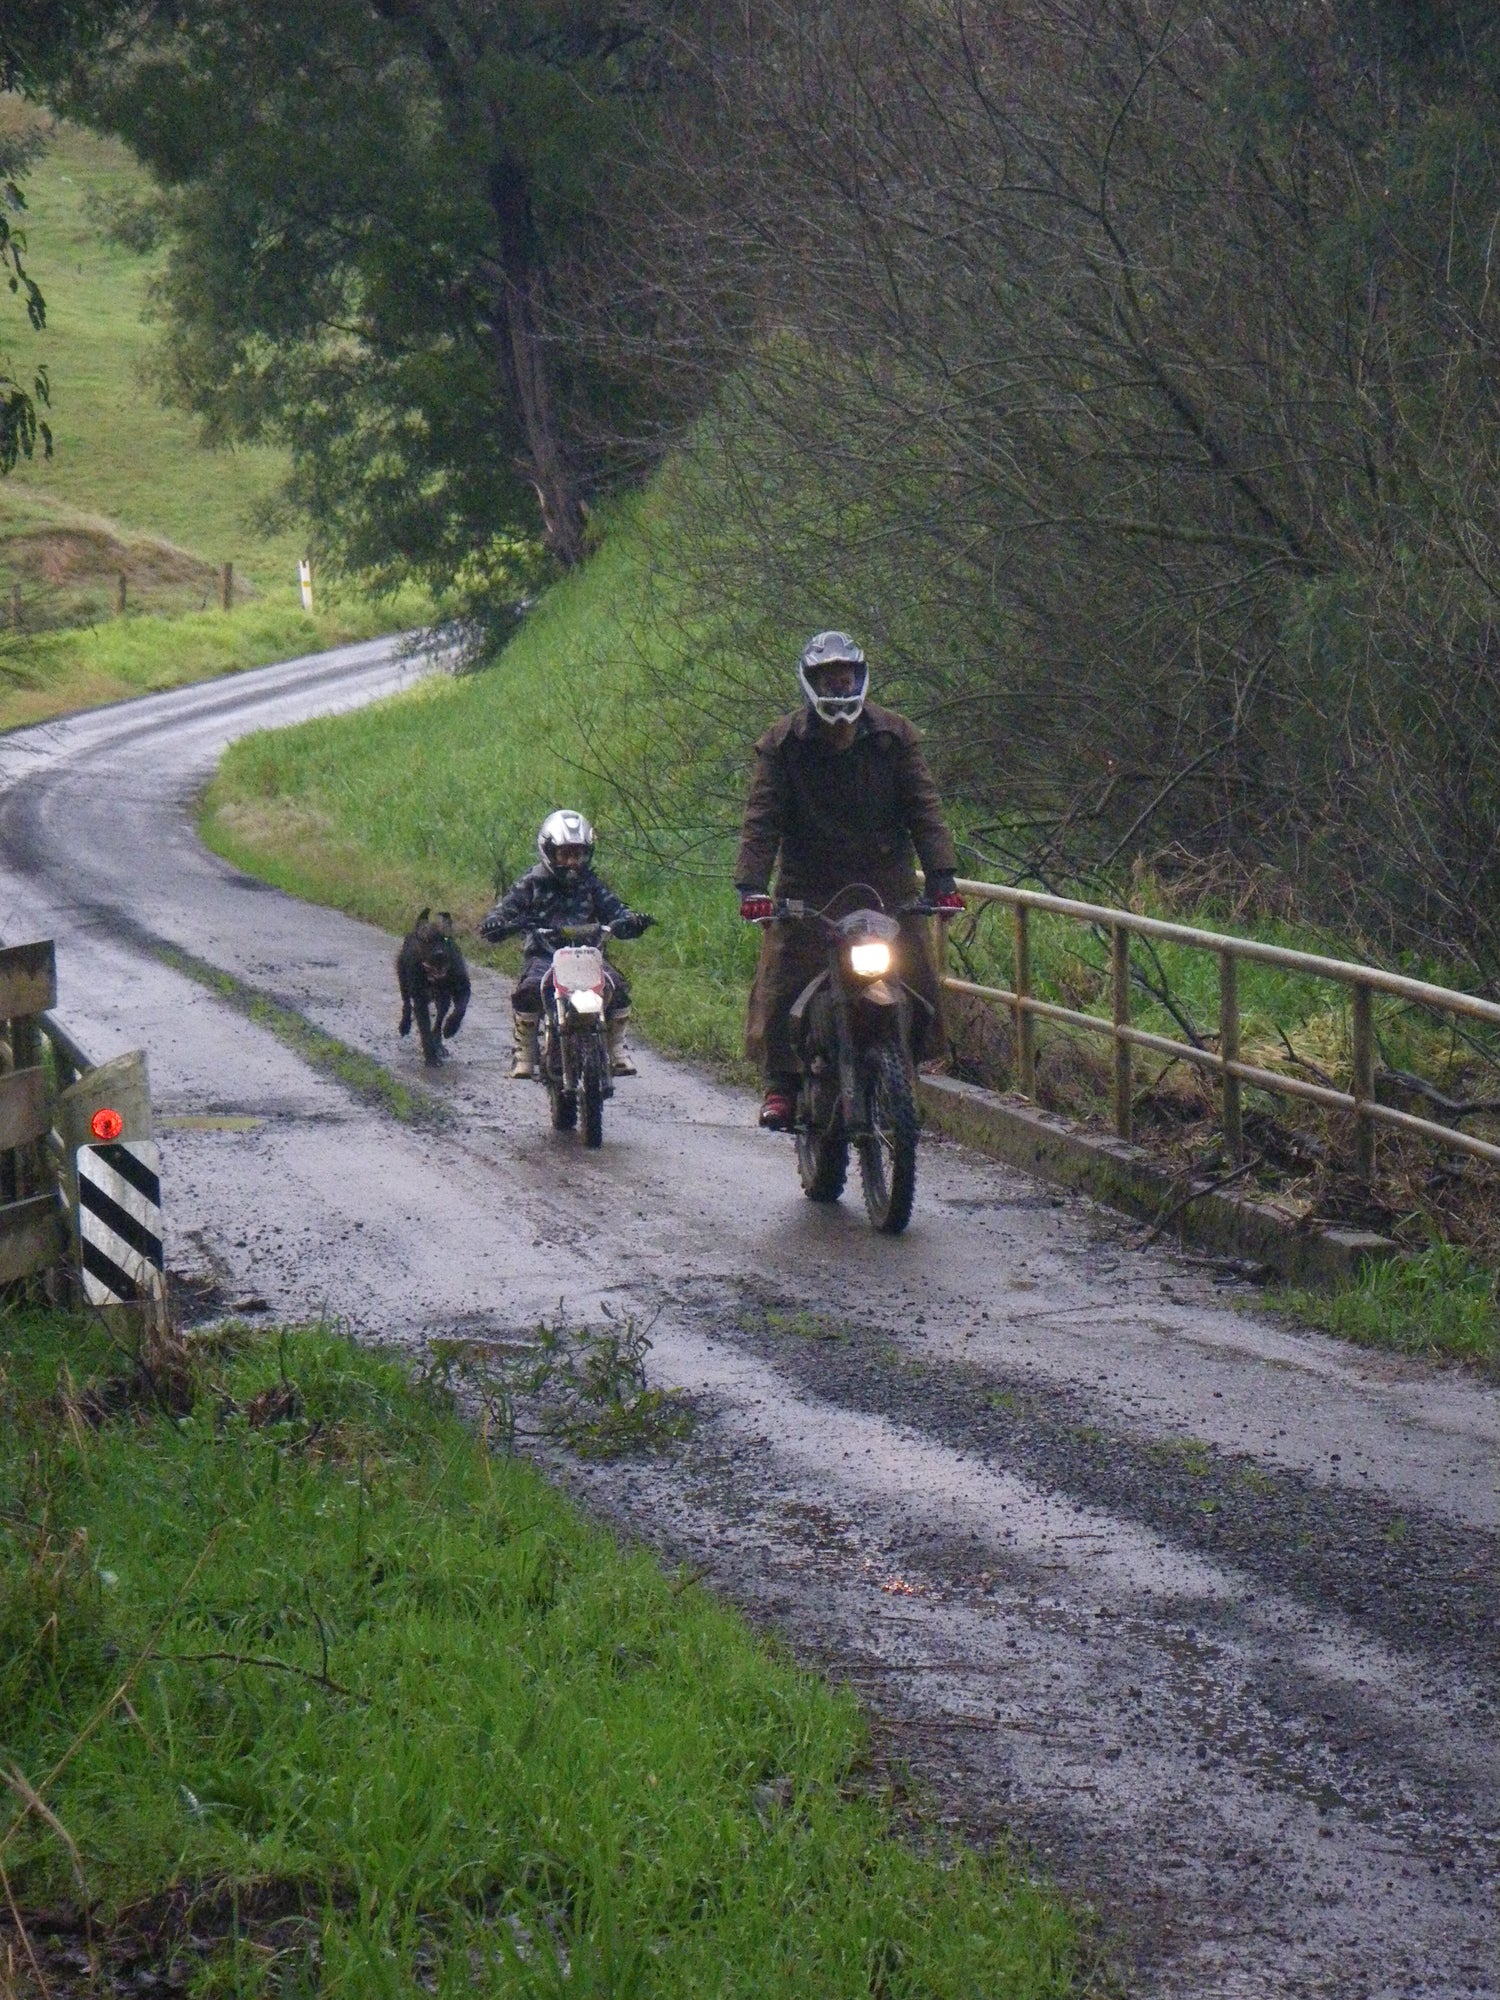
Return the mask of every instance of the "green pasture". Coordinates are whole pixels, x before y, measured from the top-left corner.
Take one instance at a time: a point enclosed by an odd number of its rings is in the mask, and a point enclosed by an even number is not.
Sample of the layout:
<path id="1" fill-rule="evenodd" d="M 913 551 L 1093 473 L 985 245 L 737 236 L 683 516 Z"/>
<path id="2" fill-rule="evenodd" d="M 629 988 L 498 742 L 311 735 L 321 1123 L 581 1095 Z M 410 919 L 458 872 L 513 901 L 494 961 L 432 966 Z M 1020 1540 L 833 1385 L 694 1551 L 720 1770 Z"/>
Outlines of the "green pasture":
<path id="1" fill-rule="evenodd" d="M 302 609 L 297 563 L 307 552 L 307 529 L 277 511 L 285 456 L 274 447 L 207 450 L 192 417 L 164 405 L 155 374 L 151 289 L 163 251 L 133 249 L 118 239 L 121 223 L 150 201 L 150 183 L 121 146 L 67 125 L 54 125 L 14 100 L 0 98 L 0 124 L 41 134 L 45 147 L 24 182 L 29 267 L 47 299 L 47 326 L 34 333 L 18 308 L 0 304 L 0 346 L 24 378 L 44 364 L 51 384 L 52 457 L 24 461 L 0 485 L 0 729 L 426 622 L 432 606 L 416 591 L 376 604 L 315 574 L 313 614 Z M 233 564 L 230 613 L 221 609 L 222 569 Z"/>
<path id="2" fill-rule="evenodd" d="M 995 1995 L 1030 2000 L 1076 1991 L 1077 1943 L 1067 1915 L 1000 1857 L 986 1859 L 946 1839 L 919 1853 L 900 1833 L 853 1698 L 785 1662 L 705 1593 L 589 1526 L 532 1466 L 491 1452 L 439 1387 L 324 1330 L 284 1334 L 174 1362 L 169 1410 L 138 1399 L 98 1331 L 40 1313 L 12 1313 L 0 1330 L 0 1845 L 9 1898 L 38 1936 L 87 1905 L 94 1951 L 112 1967 L 145 1930 L 195 1994 L 690 1996 L 818 1993 L 820 2000 Z"/>

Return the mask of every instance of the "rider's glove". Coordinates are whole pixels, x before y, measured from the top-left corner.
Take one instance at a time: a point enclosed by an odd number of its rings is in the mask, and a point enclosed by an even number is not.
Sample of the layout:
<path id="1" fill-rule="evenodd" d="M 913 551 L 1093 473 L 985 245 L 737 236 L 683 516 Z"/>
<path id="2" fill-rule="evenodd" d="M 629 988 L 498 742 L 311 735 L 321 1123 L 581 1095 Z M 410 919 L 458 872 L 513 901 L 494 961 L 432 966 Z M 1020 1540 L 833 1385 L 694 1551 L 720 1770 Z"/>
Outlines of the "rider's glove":
<path id="1" fill-rule="evenodd" d="M 512 935 L 512 927 L 492 912 L 482 920 L 479 928 L 481 938 L 488 942 L 497 943 Z"/>
<path id="2" fill-rule="evenodd" d="M 611 926 L 614 936 L 628 941 L 639 937 L 658 921 L 653 916 L 643 913 L 628 912 Z"/>
<path id="3" fill-rule="evenodd" d="M 740 901 L 740 915 L 743 920 L 749 922 L 768 922 L 774 916 L 775 906 L 771 897 L 764 894 L 743 894 Z"/>
<path id="4" fill-rule="evenodd" d="M 964 902 L 956 887 L 956 878 L 951 872 L 935 871 L 927 879 L 928 899 L 940 913 L 961 914 L 965 908 Z"/>

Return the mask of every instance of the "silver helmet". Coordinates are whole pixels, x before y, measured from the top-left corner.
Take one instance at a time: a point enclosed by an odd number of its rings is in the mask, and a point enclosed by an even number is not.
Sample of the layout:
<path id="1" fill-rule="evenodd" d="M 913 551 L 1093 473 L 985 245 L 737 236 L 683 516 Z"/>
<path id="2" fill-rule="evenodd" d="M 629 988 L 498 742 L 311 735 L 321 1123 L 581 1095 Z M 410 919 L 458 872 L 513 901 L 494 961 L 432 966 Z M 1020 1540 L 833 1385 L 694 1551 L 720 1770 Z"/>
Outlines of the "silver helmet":
<path id="1" fill-rule="evenodd" d="M 559 872 L 558 852 L 562 849 L 574 849 L 580 851 L 580 859 L 574 863 L 563 864 L 563 871 L 573 867 L 586 867 L 591 864 L 596 841 L 595 832 L 590 822 L 579 812 L 569 809 L 558 809 L 549 814 L 542 824 L 537 837 L 537 848 L 543 865 L 554 875 Z"/>
<path id="2" fill-rule="evenodd" d="M 808 642 L 801 655 L 798 667 L 798 680 L 808 704 L 824 723 L 855 722 L 861 714 L 868 690 L 868 668 L 863 651 L 846 632 L 831 630 L 819 633 Z M 858 669 L 858 687 L 853 693 L 842 695 L 823 694 L 814 684 L 813 676 L 820 667 L 845 663 Z"/>

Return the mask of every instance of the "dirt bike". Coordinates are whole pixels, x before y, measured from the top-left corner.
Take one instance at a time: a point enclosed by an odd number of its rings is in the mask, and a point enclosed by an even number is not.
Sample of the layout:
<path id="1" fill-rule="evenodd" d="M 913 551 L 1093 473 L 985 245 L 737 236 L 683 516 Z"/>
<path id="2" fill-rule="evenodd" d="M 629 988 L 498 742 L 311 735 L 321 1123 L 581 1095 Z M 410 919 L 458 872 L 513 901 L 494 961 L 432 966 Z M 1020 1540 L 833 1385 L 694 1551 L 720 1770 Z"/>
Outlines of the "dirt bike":
<path id="1" fill-rule="evenodd" d="M 801 1070 L 793 1123 L 799 1178 L 808 1198 L 833 1203 L 844 1193 L 851 1143 L 858 1153 L 864 1201 L 871 1223 L 881 1233 L 900 1234 L 910 1221 L 915 1191 L 918 1121 L 911 1044 L 913 1010 L 928 1011 L 928 1002 L 901 978 L 900 916 L 945 914 L 930 902 L 914 901 L 894 915 L 866 905 L 837 918 L 794 899 L 777 903 L 770 921 L 818 923 L 828 945 L 828 963 L 800 993 L 790 1012 L 791 1039 Z M 862 883 L 851 888 L 881 901 Z"/>
<path id="2" fill-rule="evenodd" d="M 613 933 L 608 925 L 557 926 L 537 933 L 553 953 L 551 964 L 541 983 L 542 1009 L 538 1048 L 538 1075 L 547 1088 L 552 1127 L 561 1133 L 576 1129 L 581 1108 L 583 1143 L 590 1148 L 602 1146 L 604 1101 L 613 1095 L 606 1015 L 611 973 L 602 948 Z"/>

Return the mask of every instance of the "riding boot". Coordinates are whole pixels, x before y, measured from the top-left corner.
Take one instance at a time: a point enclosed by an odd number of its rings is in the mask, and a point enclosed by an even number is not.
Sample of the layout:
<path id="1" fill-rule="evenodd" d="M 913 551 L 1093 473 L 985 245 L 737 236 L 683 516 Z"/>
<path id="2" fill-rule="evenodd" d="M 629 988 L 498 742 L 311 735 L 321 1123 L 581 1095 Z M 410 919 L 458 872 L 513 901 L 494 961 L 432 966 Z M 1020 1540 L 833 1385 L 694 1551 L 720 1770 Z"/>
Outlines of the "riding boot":
<path id="1" fill-rule="evenodd" d="M 615 1014 L 608 1019 L 607 1025 L 610 1072 L 612 1076 L 636 1076 L 638 1071 L 625 1046 L 625 1037 L 630 1015 L 628 1008 Z"/>
<path id="2" fill-rule="evenodd" d="M 514 1040 L 511 1078 L 516 1080 L 533 1079 L 537 1072 L 539 1015 L 513 1012 L 513 1036 Z"/>

